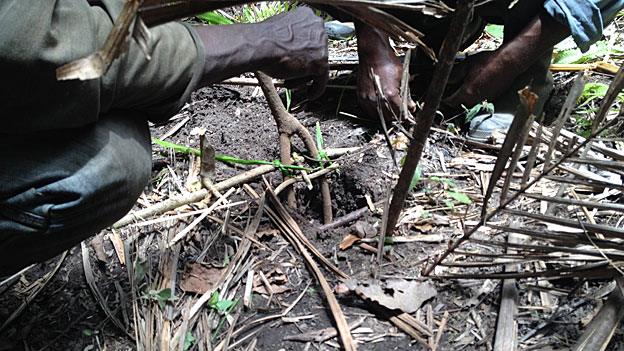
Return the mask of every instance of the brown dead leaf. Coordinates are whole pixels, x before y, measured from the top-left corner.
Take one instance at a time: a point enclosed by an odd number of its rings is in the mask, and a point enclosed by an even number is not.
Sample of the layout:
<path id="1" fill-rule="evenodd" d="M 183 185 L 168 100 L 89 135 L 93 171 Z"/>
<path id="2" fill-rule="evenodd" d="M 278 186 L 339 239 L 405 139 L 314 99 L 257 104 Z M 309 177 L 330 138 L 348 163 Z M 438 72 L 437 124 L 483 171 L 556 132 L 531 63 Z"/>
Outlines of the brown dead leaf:
<path id="1" fill-rule="evenodd" d="M 95 236 L 91 242 L 91 245 L 93 249 L 98 260 L 104 263 L 108 263 L 108 257 L 105 251 L 104 247 L 104 243 L 101 236 L 97 235 L 99 236 Z"/>
<path id="2" fill-rule="evenodd" d="M 432 283 L 426 282 L 409 281 L 402 279 L 393 279 L 385 281 L 385 284 L 381 282 L 358 282 L 354 280 L 347 280 L 345 283 L 350 289 L 355 291 L 362 298 L 373 301 L 391 310 L 400 310 L 406 313 L 413 313 L 417 311 L 423 303 L 437 295 L 437 292 Z"/>
<path id="3" fill-rule="evenodd" d="M 409 140 L 405 135 L 401 133 L 391 140 L 391 144 L 395 150 L 401 151 L 405 151 L 407 148 L 409 144 Z"/>
<path id="4" fill-rule="evenodd" d="M 180 287 L 183 291 L 188 292 L 203 294 L 213 288 L 215 283 L 219 280 L 222 272 L 222 269 L 210 267 L 206 267 L 197 263 L 187 265 L 181 281 Z"/>
<path id="5" fill-rule="evenodd" d="M 113 231 L 108 237 L 111 242 L 112 243 L 120 263 L 122 266 L 125 265 L 125 252 L 124 245 L 123 241 L 120 236 L 117 232 L 113 230 Z"/>
<path id="6" fill-rule="evenodd" d="M 267 287 L 264 283 L 261 277 L 258 275 L 254 276 L 253 291 L 260 294 L 270 295 L 271 293 L 275 294 L 279 294 L 292 290 L 287 285 L 288 281 L 287 277 L 279 267 L 276 267 L 264 275 L 269 283 L 271 291 L 268 291 Z"/>
<path id="7" fill-rule="evenodd" d="M 352 234 L 348 234 L 346 237 L 345 236 L 339 246 L 340 250 L 345 250 L 349 248 L 358 241 L 361 240 L 359 236 Z"/>
<path id="8" fill-rule="evenodd" d="M 418 224 L 414 225 L 414 228 L 424 233 L 430 232 L 434 227 L 431 223 L 425 223 L 421 224 Z"/>

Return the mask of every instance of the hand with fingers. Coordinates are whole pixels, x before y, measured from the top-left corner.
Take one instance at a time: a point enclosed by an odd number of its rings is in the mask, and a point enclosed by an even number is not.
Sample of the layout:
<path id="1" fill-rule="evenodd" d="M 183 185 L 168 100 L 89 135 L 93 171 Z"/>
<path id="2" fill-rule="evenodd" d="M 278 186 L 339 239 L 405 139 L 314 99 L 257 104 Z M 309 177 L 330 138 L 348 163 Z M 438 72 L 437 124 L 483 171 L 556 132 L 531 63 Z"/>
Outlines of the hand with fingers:
<path id="1" fill-rule="evenodd" d="M 365 24 L 356 22 L 356 28 L 358 39 L 358 49 L 359 63 L 357 75 L 357 92 L 358 104 L 366 116 L 372 120 L 379 120 L 379 107 L 386 121 L 390 121 L 400 115 L 403 103 L 401 92 L 401 85 L 403 73 L 403 65 L 390 45 L 388 36 L 384 33 Z M 416 110 L 416 105 L 409 96 L 407 102 L 407 109 L 413 114 Z"/>

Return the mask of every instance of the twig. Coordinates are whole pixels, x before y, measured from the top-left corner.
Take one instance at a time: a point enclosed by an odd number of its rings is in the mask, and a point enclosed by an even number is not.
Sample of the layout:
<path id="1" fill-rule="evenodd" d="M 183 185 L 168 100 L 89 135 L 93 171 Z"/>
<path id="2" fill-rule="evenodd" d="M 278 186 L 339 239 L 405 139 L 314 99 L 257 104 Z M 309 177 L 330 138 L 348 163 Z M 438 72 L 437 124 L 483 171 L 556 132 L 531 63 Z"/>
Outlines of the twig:
<path id="1" fill-rule="evenodd" d="M 439 325 L 437 333 L 435 337 L 434 343 L 432 349 L 432 351 L 436 351 L 439 345 L 447 323 L 449 319 L 449 312 L 445 310 L 442 320 Z"/>
<path id="2" fill-rule="evenodd" d="M 97 287 L 91 266 L 90 261 L 89 252 L 87 247 L 84 241 L 81 244 L 82 261 L 85 277 L 89 287 L 96 301 L 102 310 L 108 318 L 112 321 L 114 325 L 131 338 L 135 337 L 128 332 L 126 327 L 112 312 L 106 303 L 106 300 Z"/>
<path id="3" fill-rule="evenodd" d="M 479 229 L 484 225 L 492 218 L 503 210 L 531 187 L 555 169 L 569 157 L 575 154 L 589 143 L 594 138 L 615 123 L 616 120 L 612 120 L 611 122 L 606 124 L 574 148 L 568 152 L 561 158 L 545 170 L 531 181 L 509 197 L 505 202 L 501 204 L 495 209 L 491 211 L 481 218 L 481 220 L 461 237 L 450 244 L 448 248 L 440 255 L 435 260 L 432 265 L 426 267 L 422 274 L 425 276 L 429 275 L 435 267 L 467 240 Z"/>
<path id="4" fill-rule="evenodd" d="M 301 300 L 307 291 L 310 285 L 310 283 L 309 282 L 305 288 L 302 291 L 298 297 L 286 308 L 280 313 L 260 318 L 252 321 L 242 326 L 237 329 L 232 333 L 232 337 L 236 337 L 244 331 L 256 325 L 264 323 L 287 316 L 292 310 Z M 224 342 L 223 341 L 213 349 L 215 351 L 223 351 Z M 240 341 L 237 342 L 229 347 L 237 346 Z"/>
<path id="5" fill-rule="evenodd" d="M 280 156 L 281 162 L 285 165 L 292 165 L 291 150 L 291 140 L 292 136 L 296 135 L 300 137 L 313 158 L 319 160 L 319 151 L 311 134 L 300 122 L 289 113 L 283 105 L 276 90 L 271 77 L 259 71 L 254 73 L 264 93 L 278 128 L 280 147 Z M 321 178 L 320 183 L 321 193 L 323 200 L 323 217 L 325 223 L 330 223 L 332 219 L 331 194 L 328 182 L 326 178 Z M 290 207 L 296 207 L 296 201 L 294 193 L 291 189 L 287 195 L 288 203 Z"/>
<path id="6" fill-rule="evenodd" d="M 218 199 L 208 208 L 201 213 L 194 221 L 181 231 L 177 234 L 175 236 L 167 245 L 167 247 L 171 247 L 179 241 L 181 240 L 207 216 L 224 201 L 227 201 L 228 197 L 236 190 L 234 188 L 230 188 L 227 192 Z"/>
<path id="7" fill-rule="evenodd" d="M 37 283 L 38 285 L 30 294 L 10 316 L 4 321 L 0 327 L 0 332 L 4 330 L 11 322 L 18 318 L 28 305 L 33 301 L 49 282 L 53 276 L 57 273 L 67 255 L 68 251 L 66 251 L 61 254 L 59 259 L 56 265 L 53 270 L 49 272 Z"/>
<path id="8" fill-rule="evenodd" d="M 280 229 L 299 252 L 303 256 L 315 277 L 321 286 L 324 293 L 340 335 L 343 347 L 348 351 L 352 351 L 356 350 L 356 345 L 351 335 L 349 326 L 333 292 L 327 280 L 306 248 L 296 233 L 286 226 L 280 226 Z M 294 223 L 294 221 L 286 211 L 270 187 L 267 190 L 272 205 L 283 221 L 287 223 Z"/>
<path id="9" fill-rule="evenodd" d="M 220 276 L 218 281 L 213 288 L 205 292 L 192 306 L 189 312 L 189 319 L 194 319 L 201 308 L 208 302 L 214 291 L 229 278 L 240 263 L 243 258 L 247 256 L 251 247 L 252 241 L 249 239 L 254 236 L 258 228 L 264 210 L 265 196 L 263 194 L 259 202 L 259 207 L 254 216 L 252 221 L 247 227 L 241 243 L 236 254 L 232 259 L 230 263 Z"/>
<path id="10" fill-rule="evenodd" d="M 34 264 L 24 268 L 18 272 L 8 277 L 0 282 L 0 294 L 1 294 L 7 289 L 15 282 L 25 273 L 33 267 L 34 267 Z"/>
<path id="11" fill-rule="evenodd" d="M 172 197 L 160 203 L 142 210 L 131 213 L 125 216 L 113 225 L 113 228 L 117 229 L 129 224 L 137 220 L 142 220 L 156 215 L 161 214 L 179 207 L 193 203 L 199 202 L 206 198 L 210 193 L 209 189 L 202 189 L 187 195 Z M 277 170 L 273 165 L 263 165 L 213 185 L 215 189 L 222 191 L 250 181 L 262 175 Z"/>
<path id="12" fill-rule="evenodd" d="M 338 330 L 333 327 L 323 329 L 314 331 L 312 331 L 296 335 L 292 335 L 284 337 L 283 340 L 288 341 L 311 342 L 322 343 L 335 337 L 338 335 Z M 362 325 L 366 317 L 363 317 L 358 320 L 351 323 L 349 325 L 350 330 L 356 329 Z"/>
<path id="13" fill-rule="evenodd" d="M 419 162 L 445 88 L 453 65 L 455 56 L 463 39 L 465 28 L 473 8 L 474 0 L 458 2 L 453 18 L 441 49 L 438 62 L 435 67 L 432 80 L 426 96 L 424 106 L 416 118 L 417 123 L 413 131 L 413 138 L 410 144 L 404 165 L 393 193 L 385 235 L 390 237 L 396 225 L 404 205 L 412 179 Z"/>
<path id="14" fill-rule="evenodd" d="M 501 351 L 516 350 L 518 345 L 517 336 L 518 325 L 516 318 L 517 311 L 518 291 L 515 280 L 511 279 L 506 279 L 502 281 L 501 290 L 501 301 L 499 309 L 497 324 L 495 334 L 494 347 L 494 351 Z M 509 243 L 520 243 L 519 235 L 511 232 L 508 236 Z M 505 272 L 517 272 L 517 264 L 507 264 L 505 267 Z M 507 253 L 515 254 L 515 250 L 508 248 Z"/>
<path id="15" fill-rule="evenodd" d="M 340 227 L 356 220 L 362 217 L 366 214 L 370 212 L 370 208 L 368 207 L 361 208 L 341 217 L 337 218 L 332 222 L 328 224 L 323 225 L 318 228 L 319 231 L 324 231 L 334 229 Z"/>

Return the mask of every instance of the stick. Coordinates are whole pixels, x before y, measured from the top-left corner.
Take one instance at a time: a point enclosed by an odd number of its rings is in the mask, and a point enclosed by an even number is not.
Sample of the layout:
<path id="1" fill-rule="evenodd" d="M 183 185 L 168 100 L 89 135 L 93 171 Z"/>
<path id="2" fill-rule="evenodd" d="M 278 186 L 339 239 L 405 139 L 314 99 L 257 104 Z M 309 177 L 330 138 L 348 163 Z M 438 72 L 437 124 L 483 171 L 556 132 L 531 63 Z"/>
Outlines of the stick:
<path id="1" fill-rule="evenodd" d="M 501 301 L 499 311 L 495 335 L 494 351 L 505 351 L 516 350 L 518 345 L 517 334 L 518 325 L 516 320 L 518 295 L 518 290 L 516 286 L 516 281 L 512 279 L 504 279 L 502 283 Z M 507 240 L 511 243 L 519 243 L 519 234 L 510 233 Z M 517 272 L 517 264 L 507 264 L 505 267 L 505 272 Z M 515 253 L 515 250 L 508 248 L 506 253 Z"/>
<path id="2" fill-rule="evenodd" d="M 463 39 L 466 25 L 474 4 L 473 0 L 458 2 L 450 27 L 441 49 L 438 62 L 435 67 L 433 78 L 426 96 L 424 106 L 416 118 L 417 124 L 413 130 L 413 138 L 408 149 L 406 160 L 393 193 L 385 235 L 390 236 L 394 230 L 408 194 L 410 185 L 430 131 L 453 65 L 455 56 Z"/>
<path id="3" fill-rule="evenodd" d="M 330 285 L 314 260 L 306 248 L 295 233 L 286 226 L 280 226 L 280 229 L 293 245 L 300 253 L 304 258 L 321 287 L 325 295 L 326 299 L 331 311 L 338 330 L 343 347 L 348 351 L 354 351 L 357 349 L 352 337 L 349 326 Z M 294 223 L 294 221 L 287 212 L 271 188 L 267 189 L 271 203 L 282 220 L 288 223 Z"/>

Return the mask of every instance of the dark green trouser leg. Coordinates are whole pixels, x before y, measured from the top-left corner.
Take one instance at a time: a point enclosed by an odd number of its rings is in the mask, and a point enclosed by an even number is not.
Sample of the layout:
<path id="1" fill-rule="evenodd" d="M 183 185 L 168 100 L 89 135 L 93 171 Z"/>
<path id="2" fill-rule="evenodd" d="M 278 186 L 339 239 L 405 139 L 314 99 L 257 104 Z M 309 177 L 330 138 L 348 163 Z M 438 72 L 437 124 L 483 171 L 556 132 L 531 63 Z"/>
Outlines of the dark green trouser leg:
<path id="1" fill-rule="evenodd" d="M 151 171 L 151 142 L 146 120 L 142 114 L 123 112 L 115 112 L 104 116 L 95 124 L 81 128 L 30 134 L 26 136 L 3 135 L 0 139 L 0 276 L 11 273 L 29 264 L 55 256 L 110 225 L 130 210 L 148 182 Z"/>

